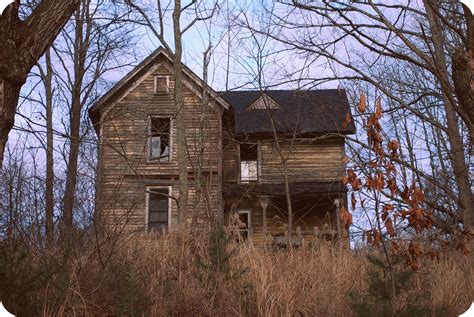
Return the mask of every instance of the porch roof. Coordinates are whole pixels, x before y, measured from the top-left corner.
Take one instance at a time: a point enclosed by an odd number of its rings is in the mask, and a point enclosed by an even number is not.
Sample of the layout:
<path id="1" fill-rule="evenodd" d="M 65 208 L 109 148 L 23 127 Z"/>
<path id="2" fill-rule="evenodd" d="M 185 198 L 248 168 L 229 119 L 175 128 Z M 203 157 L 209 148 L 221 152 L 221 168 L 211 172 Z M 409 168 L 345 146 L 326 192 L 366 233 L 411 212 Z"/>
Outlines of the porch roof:
<path id="1" fill-rule="evenodd" d="M 251 183 L 247 184 L 227 183 L 224 187 L 224 196 L 228 197 L 239 196 L 285 196 L 285 184 L 265 184 Z M 290 183 L 290 195 L 301 195 L 324 194 L 324 193 L 328 194 L 347 193 L 347 187 L 340 181 L 335 181 L 333 182 L 306 182 Z"/>

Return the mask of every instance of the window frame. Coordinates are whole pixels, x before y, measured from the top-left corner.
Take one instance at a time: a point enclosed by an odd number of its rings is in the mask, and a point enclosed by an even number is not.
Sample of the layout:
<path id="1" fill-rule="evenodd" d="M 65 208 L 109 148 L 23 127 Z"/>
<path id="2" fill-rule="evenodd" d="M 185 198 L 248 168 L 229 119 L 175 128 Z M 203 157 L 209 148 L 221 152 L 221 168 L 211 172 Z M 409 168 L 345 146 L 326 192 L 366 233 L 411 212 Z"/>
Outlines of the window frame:
<path id="1" fill-rule="evenodd" d="M 169 77 L 171 76 L 163 75 L 155 75 L 153 76 L 154 86 L 154 90 L 153 90 L 155 94 L 166 94 L 170 93 L 170 81 Z M 166 90 L 164 91 L 158 91 L 158 87 L 157 80 L 164 78 L 166 81 Z"/>
<path id="2" fill-rule="evenodd" d="M 172 200 L 170 197 L 172 193 L 172 186 L 147 186 L 146 189 L 146 196 L 145 217 L 145 231 L 146 233 L 150 233 L 149 222 L 150 205 L 150 201 L 151 191 L 159 189 L 167 189 L 168 193 L 168 198 L 167 196 L 168 204 L 168 215 L 167 219 L 168 221 L 166 230 L 170 230 L 169 229 L 171 225 L 171 216 Z"/>
<path id="3" fill-rule="evenodd" d="M 173 129 L 174 131 L 174 120 L 172 116 L 156 115 L 149 115 L 147 133 L 148 137 L 147 144 L 147 163 L 164 164 L 171 163 L 173 159 L 173 152 L 174 144 L 173 140 L 174 134 Z M 153 139 L 152 130 L 152 122 L 156 117 L 156 119 L 163 118 L 168 118 L 170 121 L 169 144 L 169 159 L 166 161 L 162 161 L 159 159 L 152 159 L 152 137 Z"/>
<path id="4" fill-rule="evenodd" d="M 249 239 L 253 236 L 252 217 L 252 209 L 248 208 L 250 209 L 238 209 L 234 212 L 239 215 L 245 214 L 246 216 L 247 214 L 248 225 L 246 229 L 238 229 L 239 232 L 247 232 L 247 237 L 243 240 L 247 240 Z"/>
<path id="5" fill-rule="evenodd" d="M 261 145 L 260 141 L 256 141 L 258 142 L 245 142 L 239 143 L 238 149 L 239 157 L 239 164 L 238 181 L 240 184 L 244 184 L 261 183 Z M 241 146 L 242 144 L 246 144 L 255 145 L 257 148 L 256 171 L 257 175 L 256 176 L 256 180 L 252 180 L 244 181 L 242 179 L 242 162 L 243 162 L 241 158 Z M 255 160 L 244 160 L 247 162 L 252 162 Z"/>

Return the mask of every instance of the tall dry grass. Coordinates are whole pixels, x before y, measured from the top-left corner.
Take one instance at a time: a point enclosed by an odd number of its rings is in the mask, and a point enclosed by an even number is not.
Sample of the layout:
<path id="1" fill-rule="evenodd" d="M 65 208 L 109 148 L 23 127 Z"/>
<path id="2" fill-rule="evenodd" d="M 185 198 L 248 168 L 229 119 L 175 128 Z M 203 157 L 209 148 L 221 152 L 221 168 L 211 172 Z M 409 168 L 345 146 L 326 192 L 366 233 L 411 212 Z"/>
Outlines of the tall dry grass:
<path id="1" fill-rule="evenodd" d="M 134 237 L 112 252 L 98 249 L 92 244 L 74 257 L 59 261 L 26 255 L 24 269 L 30 269 L 26 277 L 20 271 L 9 277 L 18 285 L 37 280 L 37 275 L 45 277 L 35 284 L 31 284 L 31 292 L 23 285 L 22 294 L 10 294 L 2 288 L 2 299 L 20 315 L 69 316 L 100 315 L 153 316 L 355 316 L 354 297 L 363 300 L 369 291 L 368 272 L 374 269 L 365 254 L 323 243 L 317 249 L 303 248 L 292 252 L 282 251 L 264 252 L 248 244 L 225 243 L 222 236 L 186 233 L 177 235 Z M 455 253 L 446 253 L 437 261 L 426 261 L 421 269 L 413 274 L 411 285 L 398 296 L 401 309 L 412 298 L 420 298 L 419 307 L 426 309 L 427 315 L 457 316 L 467 308 L 472 300 L 472 277 L 465 257 Z M 55 260 L 60 258 L 56 252 Z M 436 311 L 433 307 L 443 308 Z"/>

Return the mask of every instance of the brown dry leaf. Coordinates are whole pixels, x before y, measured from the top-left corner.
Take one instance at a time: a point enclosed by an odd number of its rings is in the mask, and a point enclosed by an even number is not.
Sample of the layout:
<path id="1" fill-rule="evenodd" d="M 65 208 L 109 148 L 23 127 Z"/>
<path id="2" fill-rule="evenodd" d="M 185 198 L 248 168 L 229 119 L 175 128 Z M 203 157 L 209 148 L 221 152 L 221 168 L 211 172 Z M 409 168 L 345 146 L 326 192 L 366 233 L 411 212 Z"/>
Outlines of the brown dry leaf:
<path id="1" fill-rule="evenodd" d="M 412 198 L 412 202 L 415 206 L 416 205 L 423 203 L 424 199 L 424 195 L 422 190 L 420 189 L 422 188 L 417 188 L 413 191 Z"/>
<path id="2" fill-rule="evenodd" d="M 400 194 L 401 199 L 402 197 L 403 203 L 408 203 L 409 201 L 409 188 L 406 186 L 404 186 L 404 188 L 402 192 Z"/>
<path id="3" fill-rule="evenodd" d="M 352 208 L 354 211 L 356 207 L 356 203 L 357 201 L 355 197 L 355 193 L 353 191 L 351 194 L 351 202 Z"/>
<path id="4" fill-rule="evenodd" d="M 382 112 L 381 97 L 378 97 L 376 103 L 376 111 L 375 113 L 378 118 L 381 118 L 382 116 Z"/>
<path id="5" fill-rule="evenodd" d="M 352 223 L 352 214 L 349 213 L 345 207 L 341 207 L 340 212 L 340 218 L 342 222 L 346 225 L 351 225 Z"/>
<path id="6" fill-rule="evenodd" d="M 421 248 L 418 243 L 417 243 L 413 241 L 412 240 L 409 244 L 409 246 L 408 250 L 411 256 L 416 257 L 417 257 L 423 254 L 423 252 Z"/>
<path id="7" fill-rule="evenodd" d="M 398 189 L 396 181 L 394 178 L 389 178 L 387 181 L 387 187 L 390 189 L 391 193 L 392 196 L 396 195 L 396 194 L 398 191 Z"/>
<path id="8" fill-rule="evenodd" d="M 382 191 L 385 184 L 384 177 L 383 173 L 381 172 L 380 171 L 377 175 L 375 182 L 375 186 L 377 191 L 380 192 Z"/>
<path id="9" fill-rule="evenodd" d="M 399 246 L 397 242 L 393 240 L 390 242 L 391 246 L 391 250 L 393 255 L 398 255 L 399 251 Z"/>
<path id="10" fill-rule="evenodd" d="M 352 122 L 352 120 L 349 110 L 346 114 L 345 118 L 342 124 L 342 128 L 345 129 L 348 127 L 346 126 Z"/>
<path id="11" fill-rule="evenodd" d="M 343 157 L 342 162 L 342 163 L 346 164 L 349 163 L 350 160 L 348 156 L 347 155 Z"/>
<path id="12" fill-rule="evenodd" d="M 385 221 L 385 225 L 388 233 L 391 237 L 395 237 L 396 236 L 396 232 L 395 232 L 391 218 L 388 217 Z"/>
<path id="13" fill-rule="evenodd" d="M 396 140 L 392 140 L 388 143 L 388 147 L 392 152 L 396 152 L 398 149 L 400 145 L 398 141 Z"/>
<path id="14" fill-rule="evenodd" d="M 382 235 L 378 231 L 374 229 L 373 236 L 373 245 L 377 247 L 380 247 L 382 240 Z"/>
<path id="15" fill-rule="evenodd" d="M 341 179 L 342 183 L 345 185 L 349 184 L 348 183 L 348 179 L 347 175 L 344 174 Z"/>
<path id="16" fill-rule="evenodd" d="M 362 93 L 361 92 L 360 97 L 358 108 L 358 111 L 362 113 L 365 112 L 366 108 L 366 97 L 364 93 Z"/>

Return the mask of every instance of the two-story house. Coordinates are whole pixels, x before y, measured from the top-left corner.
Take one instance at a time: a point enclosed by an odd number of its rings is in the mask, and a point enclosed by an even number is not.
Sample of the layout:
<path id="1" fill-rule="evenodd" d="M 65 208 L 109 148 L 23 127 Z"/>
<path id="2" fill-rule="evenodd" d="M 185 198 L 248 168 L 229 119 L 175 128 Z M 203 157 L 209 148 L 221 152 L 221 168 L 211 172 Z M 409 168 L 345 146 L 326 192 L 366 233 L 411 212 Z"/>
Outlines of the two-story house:
<path id="1" fill-rule="evenodd" d="M 289 195 L 293 214 L 293 228 L 296 236 L 344 232 L 338 221 L 338 207 L 346 205 L 346 189 L 340 180 L 345 168 L 344 159 L 344 138 L 355 131 L 345 90 L 293 90 L 216 92 L 206 86 L 196 74 L 184 67 L 183 71 L 185 124 L 189 163 L 188 170 L 189 194 L 187 222 L 193 226 L 206 227 L 217 219 L 237 218 L 245 224 L 244 235 L 257 244 L 278 242 L 286 229 Z M 167 52 L 159 48 L 121 80 L 90 109 L 90 116 L 99 138 L 99 153 L 97 191 L 97 213 L 107 227 L 146 231 L 174 228 L 178 223 L 176 199 L 179 194 L 179 182 L 176 147 L 176 107 L 174 101 L 173 60 Z"/>

